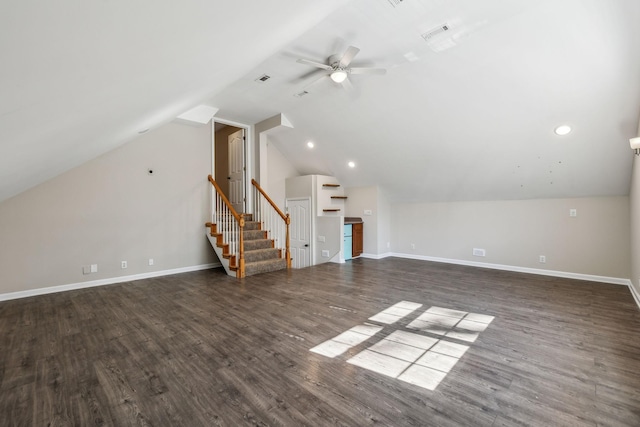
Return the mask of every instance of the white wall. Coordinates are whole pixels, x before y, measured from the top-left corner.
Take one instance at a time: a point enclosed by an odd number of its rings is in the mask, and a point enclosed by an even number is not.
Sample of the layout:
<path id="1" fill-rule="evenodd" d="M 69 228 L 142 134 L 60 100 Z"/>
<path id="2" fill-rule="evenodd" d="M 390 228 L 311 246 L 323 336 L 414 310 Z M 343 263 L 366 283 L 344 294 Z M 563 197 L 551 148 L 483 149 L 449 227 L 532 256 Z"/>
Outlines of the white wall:
<path id="1" fill-rule="evenodd" d="M 194 266 L 217 262 L 204 233 L 210 210 L 210 185 L 206 178 L 211 171 L 211 126 L 194 127 L 171 123 L 0 204 L 0 240 L 2 244 L 0 260 L 0 294 Z M 98 264 L 98 273 L 83 276 L 82 265 Z M 125 259 L 129 268 L 122 270 L 120 264 Z M 155 266 L 148 266 L 148 258 L 154 258 Z M 153 169 L 153 175 L 148 174 L 148 169 Z"/>
<path id="2" fill-rule="evenodd" d="M 476 202 L 396 204 L 392 206 L 391 224 L 393 252 L 407 254 L 557 271 L 617 278 L 630 278 L 630 236 L 629 197 L 602 197 L 593 198 Z M 482 248 L 486 250 L 486 257 L 472 257 L 472 248 Z M 573 208 L 577 209 L 578 217 L 571 218 L 568 211 Z M 539 262 L 539 255 L 547 256 L 545 265 Z"/>
<path id="3" fill-rule="evenodd" d="M 313 175 L 315 181 L 316 191 L 316 208 L 315 212 L 317 216 L 345 216 L 345 201 L 342 199 L 332 199 L 331 196 L 344 196 L 345 194 L 343 187 L 324 187 L 324 185 L 340 185 L 339 181 L 335 177 L 323 175 Z M 325 212 L 324 209 L 340 209 L 336 212 Z"/>

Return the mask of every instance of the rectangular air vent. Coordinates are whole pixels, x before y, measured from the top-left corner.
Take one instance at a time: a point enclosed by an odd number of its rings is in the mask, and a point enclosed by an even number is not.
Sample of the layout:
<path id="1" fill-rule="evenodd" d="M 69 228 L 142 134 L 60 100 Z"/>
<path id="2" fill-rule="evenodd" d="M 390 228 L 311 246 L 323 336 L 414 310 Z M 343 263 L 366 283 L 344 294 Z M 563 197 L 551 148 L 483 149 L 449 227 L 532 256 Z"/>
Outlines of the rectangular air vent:
<path id="1" fill-rule="evenodd" d="M 302 97 L 308 94 L 310 92 L 304 91 L 301 92 L 294 95 L 296 97 Z"/>
<path id="2" fill-rule="evenodd" d="M 405 0 L 388 0 L 392 7 L 394 7 L 394 8 L 400 5 Z"/>
<path id="3" fill-rule="evenodd" d="M 432 38 L 447 31 L 449 31 L 450 27 L 445 23 L 435 28 L 430 30 L 423 34 L 422 33 L 422 37 L 425 41 L 429 41 Z"/>
<path id="4" fill-rule="evenodd" d="M 255 80 L 255 81 L 260 82 L 265 82 L 271 78 L 269 75 L 263 74 L 263 75 L 256 79 Z"/>

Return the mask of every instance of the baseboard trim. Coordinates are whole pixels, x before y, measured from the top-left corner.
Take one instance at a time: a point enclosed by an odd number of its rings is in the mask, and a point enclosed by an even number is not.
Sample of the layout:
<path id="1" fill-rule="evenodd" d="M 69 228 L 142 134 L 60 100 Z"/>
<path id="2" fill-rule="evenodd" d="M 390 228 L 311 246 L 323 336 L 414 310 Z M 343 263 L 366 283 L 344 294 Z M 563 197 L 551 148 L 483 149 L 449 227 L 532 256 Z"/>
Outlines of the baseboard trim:
<path id="1" fill-rule="evenodd" d="M 152 272 L 97 280 L 77 283 L 50 287 L 0 294 L 0 301 L 5 301 L 35 296 L 80 289 L 109 285 L 138 280 L 158 277 L 182 273 L 198 271 L 221 267 L 221 263 L 206 264 Z"/>
<path id="2" fill-rule="evenodd" d="M 630 280 L 625 278 L 619 278 L 593 275 L 551 270 L 547 270 L 532 268 L 498 264 L 452 259 L 427 256 L 402 253 L 393 253 L 389 256 L 403 258 L 437 262 L 477 267 L 516 272 L 573 279 L 598 282 L 628 286 L 631 284 Z"/>
<path id="3" fill-rule="evenodd" d="M 639 308 L 640 308 L 640 295 L 633 285 L 632 281 L 630 279 L 628 285 L 632 295 L 635 301 Z"/>
<path id="4" fill-rule="evenodd" d="M 374 254 L 362 253 L 360 256 L 360 257 L 370 259 L 375 259 L 377 260 L 389 257 L 390 256 L 392 256 L 392 253 Z"/>

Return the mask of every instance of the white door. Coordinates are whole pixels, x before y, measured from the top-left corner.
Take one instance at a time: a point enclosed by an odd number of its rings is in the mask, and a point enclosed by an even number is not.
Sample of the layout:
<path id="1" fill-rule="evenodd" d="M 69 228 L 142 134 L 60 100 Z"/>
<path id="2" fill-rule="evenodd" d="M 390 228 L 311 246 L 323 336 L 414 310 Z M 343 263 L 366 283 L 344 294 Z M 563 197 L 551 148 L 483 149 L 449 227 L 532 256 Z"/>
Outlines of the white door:
<path id="1" fill-rule="evenodd" d="M 303 268 L 311 265 L 311 212 L 309 199 L 288 199 L 286 203 L 290 217 L 290 250 L 293 268 Z"/>
<path id="2" fill-rule="evenodd" d="M 244 158 L 244 129 L 242 129 L 228 136 L 228 142 L 229 148 L 228 152 L 229 168 L 229 192 L 228 197 L 231 204 L 238 214 L 244 212 L 245 187 Z"/>

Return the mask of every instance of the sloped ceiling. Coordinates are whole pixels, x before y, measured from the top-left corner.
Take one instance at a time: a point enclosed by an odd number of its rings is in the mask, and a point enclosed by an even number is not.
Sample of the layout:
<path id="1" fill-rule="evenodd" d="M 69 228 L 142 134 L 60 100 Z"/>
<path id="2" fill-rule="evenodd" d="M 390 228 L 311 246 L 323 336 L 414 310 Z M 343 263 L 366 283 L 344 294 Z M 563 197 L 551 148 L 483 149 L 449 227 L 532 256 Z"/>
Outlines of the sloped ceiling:
<path id="1" fill-rule="evenodd" d="M 135 138 L 138 132 L 164 124 L 213 95 L 317 23 L 338 6 L 345 4 L 345 0 L 239 0 L 228 1 L 182 0 L 146 0 L 124 1 L 96 0 L 23 0 L 4 2 L 0 14 L 0 189 L 1 201 Z"/>
<path id="2" fill-rule="evenodd" d="M 323 20 L 210 100 L 224 116 L 252 123 L 283 112 L 296 129 L 279 133 L 270 139 L 300 172 L 336 175 L 345 186 L 380 185 L 394 200 L 412 201 L 490 200 L 628 195 L 633 157 L 627 139 L 636 135 L 640 110 L 640 2 L 633 0 L 602 1 L 596 0 L 531 1 L 527 0 L 436 0 L 426 1 L 354 0 Z M 312 67 L 296 63 L 297 57 L 325 61 L 330 55 L 343 52 L 351 44 L 361 49 L 352 66 L 375 65 L 389 69 L 386 76 L 351 75 L 355 92 L 349 93 L 328 78 L 307 88 L 314 77 Z M 451 29 L 440 42 L 450 48 L 435 52 L 420 35 L 445 22 Z M 554 133 L 555 126 L 568 123 L 574 130 L 563 138 Z M 265 72 L 272 78 L 261 84 L 254 80 Z M 310 93 L 300 98 L 292 96 L 306 89 Z M 315 149 L 305 147 L 308 140 L 315 142 Z M 352 170 L 347 165 L 348 160 L 357 163 Z"/>
<path id="3" fill-rule="evenodd" d="M 636 0 L 509 0 L 289 0 L 201 1 L 138 0 L 131 2 L 96 0 L 50 2 L 26 0 L 3 5 L 0 21 L 0 202 L 18 193 L 135 138 L 140 131 L 162 125 L 197 104 L 205 103 L 220 109 L 218 117 L 252 124 L 283 112 L 296 128 L 273 136 L 273 142 L 300 172 L 336 175 L 345 186 L 381 185 L 396 200 L 436 201 L 628 195 L 632 158 L 627 139 L 636 134 L 640 109 L 640 3 Z M 323 60 L 351 45 L 362 49 L 352 65 L 375 65 L 389 69 L 386 76 L 351 76 L 355 91 L 349 93 L 327 80 L 308 88 L 309 96 L 293 97 L 307 86 L 312 68 L 295 62 L 298 57 Z M 422 33 L 446 21 L 452 47 L 435 53 L 421 37 Z M 568 122 L 574 131 L 563 138 L 553 134 L 554 126 Z M 253 81 L 265 72 L 273 77 L 263 84 Z M 313 151 L 305 147 L 308 140 L 317 143 Z M 353 170 L 345 166 L 349 159 L 357 163 Z"/>

